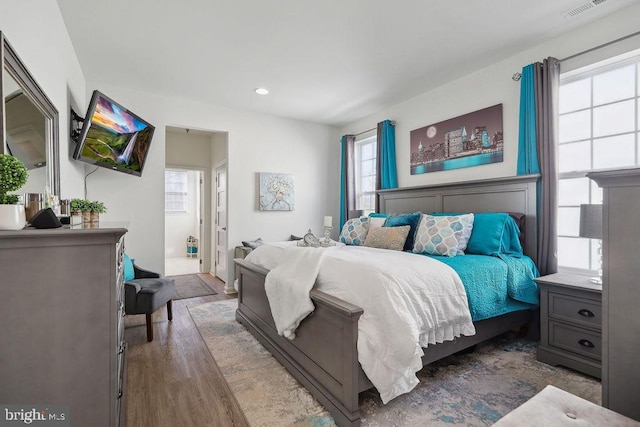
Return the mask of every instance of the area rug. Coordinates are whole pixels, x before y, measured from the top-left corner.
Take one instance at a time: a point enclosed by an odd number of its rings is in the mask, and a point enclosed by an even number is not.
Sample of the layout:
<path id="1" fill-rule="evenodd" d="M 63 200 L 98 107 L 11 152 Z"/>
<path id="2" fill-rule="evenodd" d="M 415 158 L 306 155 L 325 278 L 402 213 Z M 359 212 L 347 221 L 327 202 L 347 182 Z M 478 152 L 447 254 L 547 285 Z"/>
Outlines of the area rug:
<path id="1" fill-rule="evenodd" d="M 184 274 L 186 275 L 166 276 L 169 278 L 173 278 L 175 281 L 176 295 L 174 300 L 217 294 L 217 292 L 210 287 L 207 283 L 196 274 Z"/>
<path id="2" fill-rule="evenodd" d="M 601 386 L 599 381 L 564 368 L 549 366 L 536 360 L 536 343 L 512 334 L 497 338 L 477 346 L 475 352 L 452 356 L 427 366 L 417 374 L 420 382 L 414 390 L 383 405 L 376 391 L 372 390 L 360 394 L 362 426 L 488 426 L 535 395 L 547 385 L 551 384 L 595 403 L 600 404 Z M 235 321 L 236 299 L 189 307 L 194 322 L 247 418 L 251 426 L 335 426 L 332 417 L 241 324 Z"/>

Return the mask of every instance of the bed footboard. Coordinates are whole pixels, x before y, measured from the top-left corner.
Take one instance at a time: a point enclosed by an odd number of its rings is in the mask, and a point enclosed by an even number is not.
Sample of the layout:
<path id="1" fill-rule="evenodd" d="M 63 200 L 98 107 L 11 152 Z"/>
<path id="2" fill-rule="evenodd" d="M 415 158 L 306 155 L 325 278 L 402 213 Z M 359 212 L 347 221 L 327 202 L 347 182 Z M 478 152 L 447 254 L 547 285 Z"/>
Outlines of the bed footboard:
<path id="1" fill-rule="evenodd" d="M 364 311 L 360 308 L 317 290 L 311 290 L 310 295 L 316 310 L 301 323 L 296 331 L 296 339 L 290 340 L 278 335 L 270 310 L 264 284 L 267 270 L 241 259 L 234 259 L 239 268 L 238 287 L 238 306 L 236 317 L 272 354 L 332 414 L 338 426 L 360 426 L 360 416 L 358 396 L 360 389 L 359 379 L 361 369 L 358 361 L 357 348 L 358 320 Z"/>

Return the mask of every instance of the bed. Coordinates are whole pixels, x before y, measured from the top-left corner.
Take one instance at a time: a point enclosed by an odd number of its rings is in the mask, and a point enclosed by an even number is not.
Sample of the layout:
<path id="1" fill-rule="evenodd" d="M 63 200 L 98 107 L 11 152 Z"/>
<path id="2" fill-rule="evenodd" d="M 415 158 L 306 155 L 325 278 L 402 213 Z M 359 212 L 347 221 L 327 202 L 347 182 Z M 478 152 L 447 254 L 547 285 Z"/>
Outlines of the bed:
<path id="1" fill-rule="evenodd" d="M 358 321 L 363 313 L 361 308 L 316 289 L 309 292 L 316 310 L 299 325 L 294 341 L 277 335 L 264 287 L 265 279 L 268 270 L 244 260 L 236 259 L 239 270 L 238 285 L 239 291 L 236 317 L 332 414 L 339 426 L 360 426 L 358 393 L 373 387 L 359 364 L 357 351 Z M 521 212 L 520 225 L 525 239 L 523 243 L 524 252 L 535 261 L 536 211 L 536 187 L 537 175 L 477 181 L 441 186 L 429 186 L 380 191 L 380 212 Z M 526 325 L 535 324 L 535 310 L 523 307 L 502 315 L 474 321 L 475 335 L 462 337 L 424 348 L 423 365 L 440 359 L 510 330 L 517 330 Z"/>

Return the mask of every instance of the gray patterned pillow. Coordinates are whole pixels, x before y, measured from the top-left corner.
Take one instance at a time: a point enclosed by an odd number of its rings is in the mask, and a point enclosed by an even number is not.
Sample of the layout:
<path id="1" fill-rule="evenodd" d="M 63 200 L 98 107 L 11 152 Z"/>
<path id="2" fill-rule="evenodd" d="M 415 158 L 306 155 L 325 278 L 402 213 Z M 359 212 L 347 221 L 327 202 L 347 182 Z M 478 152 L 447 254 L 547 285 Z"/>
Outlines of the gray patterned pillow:
<path id="1" fill-rule="evenodd" d="M 371 229 L 367 235 L 364 245 L 370 247 L 385 249 L 402 251 L 404 249 L 404 245 L 410 230 L 410 225 L 404 225 L 406 226 L 384 227 L 375 227 Z"/>
<path id="2" fill-rule="evenodd" d="M 253 241 L 242 241 L 243 246 L 248 247 L 252 249 L 255 249 L 265 243 L 263 241 L 261 238 L 259 238 Z"/>
<path id="3" fill-rule="evenodd" d="M 359 217 L 361 218 L 356 218 L 346 221 L 342 229 L 339 237 L 339 241 L 348 245 L 360 246 L 364 244 L 369 228 L 369 217 Z"/>
<path id="4" fill-rule="evenodd" d="M 471 233 L 474 218 L 474 214 L 463 214 L 465 215 L 445 216 L 440 216 L 424 215 L 417 230 L 413 252 L 433 255 L 454 256 L 462 251 L 461 244 L 465 247 Z"/>

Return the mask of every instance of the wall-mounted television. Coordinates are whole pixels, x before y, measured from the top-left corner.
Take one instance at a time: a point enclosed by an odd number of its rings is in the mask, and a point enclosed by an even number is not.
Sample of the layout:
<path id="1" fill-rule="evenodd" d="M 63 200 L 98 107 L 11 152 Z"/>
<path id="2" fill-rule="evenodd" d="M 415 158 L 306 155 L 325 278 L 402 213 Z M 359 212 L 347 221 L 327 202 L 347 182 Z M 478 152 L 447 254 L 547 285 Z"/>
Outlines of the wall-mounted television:
<path id="1" fill-rule="evenodd" d="M 131 112 L 96 89 L 92 96 L 77 142 L 73 155 L 74 159 L 118 171 L 141 176 L 155 127 Z"/>

